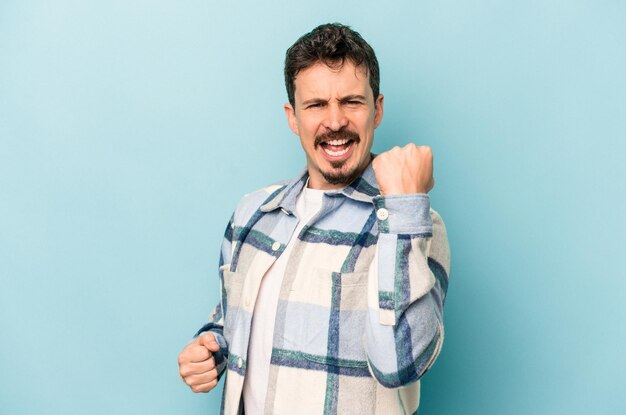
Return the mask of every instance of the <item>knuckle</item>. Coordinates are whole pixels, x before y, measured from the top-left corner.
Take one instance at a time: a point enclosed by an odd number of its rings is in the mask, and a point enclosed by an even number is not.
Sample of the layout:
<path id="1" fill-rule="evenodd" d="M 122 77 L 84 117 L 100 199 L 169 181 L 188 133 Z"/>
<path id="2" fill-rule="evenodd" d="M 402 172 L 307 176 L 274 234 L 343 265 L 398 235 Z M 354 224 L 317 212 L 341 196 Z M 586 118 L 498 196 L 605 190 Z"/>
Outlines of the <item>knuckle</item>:
<path id="1" fill-rule="evenodd" d="M 191 387 L 198 387 L 203 383 L 197 375 L 193 375 L 188 377 L 189 381 L 186 383 Z"/>

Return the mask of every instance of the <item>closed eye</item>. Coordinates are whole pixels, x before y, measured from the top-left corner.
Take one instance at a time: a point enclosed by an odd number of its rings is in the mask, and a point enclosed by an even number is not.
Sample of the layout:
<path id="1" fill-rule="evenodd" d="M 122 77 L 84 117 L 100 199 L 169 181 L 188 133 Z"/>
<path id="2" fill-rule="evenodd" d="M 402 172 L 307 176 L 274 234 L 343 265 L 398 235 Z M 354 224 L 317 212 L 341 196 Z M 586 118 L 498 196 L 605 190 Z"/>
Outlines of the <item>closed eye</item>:
<path id="1" fill-rule="evenodd" d="M 341 101 L 342 106 L 343 105 L 352 106 L 358 106 L 363 105 L 365 104 L 364 100 L 352 98 L 350 99 L 346 99 Z"/>
<path id="2" fill-rule="evenodd" d="M 309 109 L 321 108 L 325 106 L 327 104 L 324 102 L 313 102 L 305 106 L 305 108 Z"/>

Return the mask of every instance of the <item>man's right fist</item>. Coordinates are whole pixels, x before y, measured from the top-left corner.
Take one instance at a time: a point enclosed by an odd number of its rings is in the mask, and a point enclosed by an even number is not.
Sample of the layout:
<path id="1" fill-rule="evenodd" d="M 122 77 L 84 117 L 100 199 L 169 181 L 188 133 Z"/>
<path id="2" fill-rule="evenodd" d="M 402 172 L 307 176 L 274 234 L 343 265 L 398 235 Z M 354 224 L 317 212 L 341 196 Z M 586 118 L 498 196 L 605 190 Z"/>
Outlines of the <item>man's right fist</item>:
<path id="1" fill-rule="evenodd" d="M 219 346 L 212 333 L 205 333 L 195 339 L 184 348 L 178 357 L 179 371 L 180 376 L 185 383 L 190 387 L 193 392 L 208 392 L 216 386 L 218 381 L 218 374 L 213 354 L 219 350 Z"/>

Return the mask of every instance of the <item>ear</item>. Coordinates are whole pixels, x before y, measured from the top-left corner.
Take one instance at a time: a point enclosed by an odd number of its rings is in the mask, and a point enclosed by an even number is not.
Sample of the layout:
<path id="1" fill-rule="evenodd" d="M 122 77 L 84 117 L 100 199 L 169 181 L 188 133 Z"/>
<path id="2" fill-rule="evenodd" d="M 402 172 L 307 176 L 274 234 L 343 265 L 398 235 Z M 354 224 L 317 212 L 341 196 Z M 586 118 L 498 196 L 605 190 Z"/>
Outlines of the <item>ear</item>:
<path id="1" fill-rule="evenodd" d="M 383 117 L 384 111 L 384 98 L 383 94 L 379 94 L 376 100 L 375 105 L 375 113 L 374 124 L 374 128 L 377 128 L 378 126 L 381 122 Z"/>
<path id="2" fill-rule="evenodd" d="M 284 109 L 290 129 L 298 136 L 299 136 L 299 132 L 298 125 L 295 113 L 295 109 L 293 107 L 290 103 L 286 103 L 285 105 L 284 103 Z"/>

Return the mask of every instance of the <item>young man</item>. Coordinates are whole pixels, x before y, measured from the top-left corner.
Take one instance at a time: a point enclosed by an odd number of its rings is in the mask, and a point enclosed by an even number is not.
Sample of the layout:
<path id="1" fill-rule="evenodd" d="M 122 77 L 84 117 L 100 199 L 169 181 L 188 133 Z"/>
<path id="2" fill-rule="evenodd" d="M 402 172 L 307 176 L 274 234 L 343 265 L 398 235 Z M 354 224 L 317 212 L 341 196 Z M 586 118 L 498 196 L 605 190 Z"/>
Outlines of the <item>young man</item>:
<path id="1" fill-rule="evenodd" d="M 226 376 L 222 409 L 225 414 L 385 414 L 415 414 L 419 404 L 419 378 L 430 368 L 439 353 L 443 339 L 442 315 L 449 274 L 449 252 L 445 228 L 440 216 L 430 208 L 427 192 L 434 186 L 431 149 L 410 144 L 373 157 L 370 152 L 375 130 L 382 120 L 384 97 L 379 92 L 379 67 L 373 50 L 354 30 L 339 24 L 326 24 L 301 37 L 286 53 L 285 78 L 289 101 L 284 108 L 290 129 L 299 137 L 306 156 L 307 170 L 293 180 L 266 188 L 244 197 L 236 208 L 225 235 L 220 263 L 221 299 L 209 321 L 179 355 L 180 375 L 194 392 L 207 392 L 216 386 L 219 377 Z"/>

